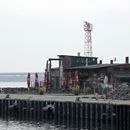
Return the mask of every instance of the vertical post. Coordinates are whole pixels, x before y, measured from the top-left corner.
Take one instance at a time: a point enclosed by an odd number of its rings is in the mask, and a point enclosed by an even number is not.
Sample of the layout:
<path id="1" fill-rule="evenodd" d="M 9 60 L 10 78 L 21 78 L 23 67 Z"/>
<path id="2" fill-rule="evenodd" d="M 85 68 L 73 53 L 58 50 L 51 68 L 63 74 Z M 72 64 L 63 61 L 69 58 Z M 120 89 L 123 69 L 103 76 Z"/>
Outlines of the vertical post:
<path id="1" fill-rule="evenodd" d="M 73 110 L 74 112 L 73 102 L 71 102 L 71 111 L 72 109 L 71 116 L 71 121 L 72 119 L 71 123 L 72 121 L 72 127 L 73 125 L 73 117 L 74 119 L 73 114 L 74 113 Z"/>
<path id="2" fill-rule="evenodd" d="M 85 120 L 86 124 L 86 128 L 88 128 L 88 124 L 87 126 L 88 122 L 88 104 L 86 102 L 85 109 L 86 107 L 85 111 L 86 111 L 85 117 L 86 121 Z"/>
<path id="3" fill-rule="evenodd" d="M 111 125 L 111 129 L 113 129 L 113 121 L 114 115 L 113 104 L 111 104 L 110 113 L 110 117 Z"/>
<path id="4" fill-rule="evenodd" d="M 108 128 L 108 124 L 110 116 L 109 117 L 110 111 L 110 104 L 105 104 L 106 110 L 106 123 L 105 121 L 106 125 L 106 130 Z"/>
<path id="5" fill-rule="evenodd" d="M 83 119 L 83 113 L 82 115 L 83 109 L 83 103 L 80 103 L 80 115 L 81 127 L 82 129 Z"/>
<path id="6" fill-rule="evenodd" d="M 62 102 L 62 111 L 63 109 L 62 118 L 64 124 L 64 112 L 65 114 L 64 102 Z"/>
<path id="7" fill-rule="evenodd" d="M 49 66 L 49 85 L 48 83 L 49 86 L 47 87 L 51 88 L 51 60 L 48 61 L 50 61 Z"/>
<path id="8" fill-rule="evenodd" d="M 92 108 L 93 104 L 91 102 L 90 105 L 90 128 L 92 128 L 93 123 L 93 119 L 92 114 L 93 116 L 92 112 L 93 114 L 93 109 Z"/>
<path id="9" fill-rule="evenodd" d="M 120 106 L 116 105 L 116 129 L 120 128 L 118 127 L 119 125 L 119 107 Z"/>
<path id="10" fill-rule="evenodd" d="M 58 109 L 57 107 L 58 111 L 57 115 L 58 114 L 57 116 L 59 117 L 57 118 L 59 123 L 60 125 L 60 114 L 61 116 L 60 109 L 60 102 L 58 102 Z"/>
<path id="11" fill-rule="evenodd" d="M 67 118 L 66 116 L 67 122 L 67 126 L 69 126 L 69 120 L 70 122 L 69 117 L 69 113 L 70 115 L 69 110 L 69 102 L 66 103 L 67 107 L 66 105 L 67 113 Z"/>
<path id="12" fill-rule="evenodd" d="M 121 130 L 121 125 L 122 127 L 121 123 L 122 125 L 122 120 L 121 122 L 122 118 L 122 109 L 120 104 L 119 109 L 119 129 Z"/>
<path id="13" fill-rule="evenodd" d="M 101 120 L 100 118 L 101 122 L 101 129 L 103 129 L 103 106 L 104 105 L 100 104 L 101 114 Z"/>
<path id="14" fill-rule="evenodd" d="M 96 103 L 95 105 L 95 114 L 96 112 L 95 117 L 95 127 L 98 128 L 98 108 Z"/>
<path id="15" fill-rule="evenodd" d="M 78 125 L 78 103 L 75 104 L 76 106 L 75 110 L 76 108 L 76 119 L 75 117 L 76 121 L 76 129 Z"/>
<path id="16" fill-rule="evenodd" d="M 128 105 L 127 107 L 127 130 L 129 130 L 130 128 L 130 107 Z"/>

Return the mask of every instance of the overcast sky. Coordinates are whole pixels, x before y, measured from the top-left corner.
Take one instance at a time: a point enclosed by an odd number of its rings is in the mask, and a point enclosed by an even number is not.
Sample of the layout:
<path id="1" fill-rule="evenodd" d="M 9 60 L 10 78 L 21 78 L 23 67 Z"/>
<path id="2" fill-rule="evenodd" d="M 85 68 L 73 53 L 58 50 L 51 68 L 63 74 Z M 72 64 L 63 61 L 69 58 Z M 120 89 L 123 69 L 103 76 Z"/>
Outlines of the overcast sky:
<path id="1" fill-rule="evenodd" d="M 79 52 L 83 55 L 84 49 L 84 34 L 83 25 L 85 20 L 93 24 L 92 39 L 93 52 L 93 56 L 99 57 L 99 60 L 102 59 L 104 64 L 115 57 L 117 58 L 117 62 L 124 62 L 124 56 L 130 56 L 130 0 L 0 0 L 0 72 L 34 72 L 38 71 L 43 72 L 45 68 L 47 59 L 55 57 L 60 54 L 75 55 Z"/>

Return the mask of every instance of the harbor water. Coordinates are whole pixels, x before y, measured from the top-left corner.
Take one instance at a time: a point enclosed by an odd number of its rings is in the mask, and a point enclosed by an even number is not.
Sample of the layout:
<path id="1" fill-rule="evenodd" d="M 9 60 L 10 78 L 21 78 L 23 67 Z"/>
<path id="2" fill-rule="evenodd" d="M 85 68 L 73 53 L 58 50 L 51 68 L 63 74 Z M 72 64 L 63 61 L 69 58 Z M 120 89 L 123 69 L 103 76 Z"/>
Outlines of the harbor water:
<path id="1" fill-rule="evenodd" d="M 6 120 L 0 119 L 0 130 L 116 130 L 120 130 L 118 129 L 115 128 L 117 127 L 109 125 L 106 126 L 105 124 L 101 126 L 95 126 L 95 123 L 97 123 L 97 122 L 93 123 L 89 122 L 91 125 L 92 126 L 88 126 L 86 125 L 81 123 L 82 122 L 77 123 L 79 122 L 73 122 L 73 124 L 71 124 L 71 123 L 67 121 L 45 120 L 41 122 L 25 121 L 27 120 L 23 121 L 14 120 L 10 119 Z M 119 129 L 121 130 L 123 130 L 123 129 Z M 88 124 L 87 122 L 86 124 Z"/>
<path id="2" fill-rule="evenodd" d="M 15 88 L 17 87 L 18 88 L 22 87 L 25 88 L 27 87 L 27 73 L 0 73 L 0 88 L 4 88 L 8 87 Z M 32 86 L 33 86 L 35 79 L 35 73 L 31 73 L 31 80 Z M 43 73 L 38 73 L 38 77 L 39 83 L 41 81 L 42 83 L 43 79 Z"/>

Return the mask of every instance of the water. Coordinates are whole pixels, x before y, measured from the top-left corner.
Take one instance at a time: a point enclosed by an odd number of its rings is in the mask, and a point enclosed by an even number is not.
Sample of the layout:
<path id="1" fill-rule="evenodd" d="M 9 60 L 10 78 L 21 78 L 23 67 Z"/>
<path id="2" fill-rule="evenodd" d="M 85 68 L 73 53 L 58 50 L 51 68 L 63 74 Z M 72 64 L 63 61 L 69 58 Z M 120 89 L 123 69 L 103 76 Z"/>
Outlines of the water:
<path id="1" fill-rule="evenodd" d="M 62 120 L 63 121 L 51 120 L 44 120 L 39 122 L 33 121 L 21 121 L 9 119 L 9 120 L 0 119 L 0 130 L 120 130 L 118 129 L 122 130 L 126 130 L 126 127 L 122 128 L 122 125 L 119 125 L 117 128 L 114 124 L 113 126 L 109 124 L 99 124 L 95 122 L 91 123 L 93 122 L 86 122 L 85 124 L 82 122 L 81 121 L 77 122 L 73 121 L 73 123 L 68 121 Z"/>
<path id="2" fill-rule="evenodd" d="M 50 124 L 45 122 L 40 123 L 38 122 L 31 122 L 19 121 L 9 120 L 11 121 L 2 120 L 1 118 L 0 123 L 0 130 L 58 130 L 56 127 L 56 125 L 55 127 L 51 121 Z"/>
<path id="3" fill-rule="evenodd" d="M 77 128 L 67 128 L 67 126 L 66 126 L 62 124 L 63 125 L 58 125 L 53 121 L 46 121 L 38 122 L 24 121 L 8 120 L 6 120 L 0 119 L 0 130 L 71 130 L 69 129 L 74 130 Z"/>
<path id="4" fill-rule="evenodd" d="M 10 87 L 14 88 L 12 87 L 19 87 L 17 88 L 22 87 L 26 88 L 27 86 L 26 79 L 27 81 L 27 73 L 0 73 L 0 88 Z M 39 81 L 43 81 L 43 73 L 38 73 L 38 77 Z M 31 82 L 33 83 L 35 80 L 35 73 L 31 73 Z"/>

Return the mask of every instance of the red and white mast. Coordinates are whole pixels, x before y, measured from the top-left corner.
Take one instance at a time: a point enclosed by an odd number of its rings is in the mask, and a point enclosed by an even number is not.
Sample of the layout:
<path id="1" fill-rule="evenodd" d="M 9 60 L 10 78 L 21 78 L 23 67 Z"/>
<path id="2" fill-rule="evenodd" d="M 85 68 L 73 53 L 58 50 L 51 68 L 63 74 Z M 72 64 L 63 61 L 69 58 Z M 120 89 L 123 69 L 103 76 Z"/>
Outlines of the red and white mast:
<path id="1" fill-rule="evenodd" d="M 85 36 L 84 45 L 84 55 L 88 57 L 92 57 L 92 41 L 91 34 L 92 28 L 92 24 L 86 21 L 85 20 L 84 25 Z"/>

